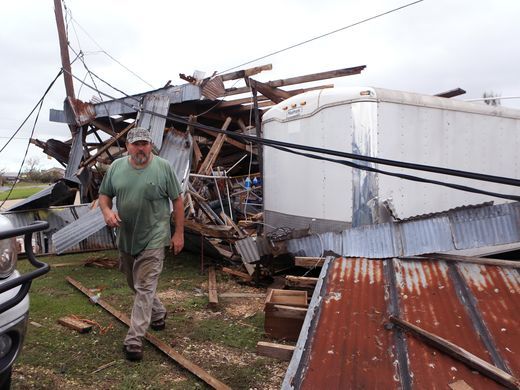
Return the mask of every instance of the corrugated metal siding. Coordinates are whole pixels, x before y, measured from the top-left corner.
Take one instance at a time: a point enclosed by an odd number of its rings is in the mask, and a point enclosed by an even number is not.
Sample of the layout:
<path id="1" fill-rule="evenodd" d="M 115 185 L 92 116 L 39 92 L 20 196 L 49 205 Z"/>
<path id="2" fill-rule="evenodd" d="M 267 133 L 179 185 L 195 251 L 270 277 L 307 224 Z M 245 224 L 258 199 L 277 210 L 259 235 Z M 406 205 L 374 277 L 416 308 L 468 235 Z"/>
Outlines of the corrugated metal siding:
<path id="1" fill-rule="evenodd" d="M 166 120 L 166 118 L 154 115 L 144 111 L 138 121 L 138 126 L 145 128 L 149 130 L 154 145 L 157 150 L 161 150 Z M 144 110 L 156 113 L 166 117 L 169 107 L 169 98 L 167 95 L 155 94 L 149 94 L 144 97 L 143 106 Z"/>
<path id="2" fill-rule="evenodd" d="M 458 249 L 466 249 L 520 242 L 520 202 L 450 211 L 444 216 L 435 216 L 399 222 L 365 226 L 347 229 L 340 233 L 323 233 L 288 241 L 287 247 L 290 252 L 300 255 L 311 256 L 320 256 L 323 251 L 331 251 L 339 255 L 374 258 L 386 258 L 418 255 L 427 253 L 451 251 Z M 341 234 L 341 243 L 337 238 Z"/>
<path id="3" fill-rule="evenodd" d="M 103 229 L 107 226 L 106 225 L 100 208 L 97 207 L 91 210 L 83 210 L 84 212 L 78 215 L 72 222 L 68 223 L 65 227 L 53 234 L 52 238 L 56 249 L 55 249 L 58 254 L 62 253 L 66 250 L 70 250 L 81 243 L 80 242 L 84 240 Z M 97 242 L 96 238 L 94 237 L 87 242 L 95 247 L 91 249 L 99 249 L 97 244 L 109 244 L 106 242 Z M 112 247 L 114 247 L 112 236 L 108 235 L 109 241 Z M 100 237 L 105 238 L 106 234 Z"/>
<path id="4" fill-rule="evenodd" d="M 81 182 L 76 175 L 84 152 L 83 145 L 83 128 L 81 127 L 78 132 L 74 137 L 71 148 L 67 165 L 64 176 L 64 178 L 75 182 L 79 184 Z"/>
<path id="5" fill-rule="evenodd" d="M 327 273 L 319 275 L 324 287 L 318 295 L 314 294 L 311 303 L 319 301 L 319 310 L 308 313 L 305 321 L 311 324 L 304 337 L 300 336 L 296 349 L 304 352 L 293 356 L 284 383 L 283 389 L 318 389 L 381 388 L 396 389 L 406 387 L 400 375 L 395 334 L 396 330 L 386 330 L 384 326 L 391 311 L 391 296 L 396 296 L 399 317 L 448 340 L 493 364 L 495 359 L 486 346 L 477 322 L 482 321 L 499 358 L 503 358 L 513 375 L 518 375 L 520 368 L 519 349 L 520 277 L 517 271 L 509 268 L 466 264 L 449 265 L 443 261 L 380 260 L 357 258 L 338 258 L 329 264 Z M 409 384 L 412 389 L 447 389 L 449 384 L 462 380 L 474 389 L 498 389 L 502 387 L 492 380 L 476 373 L 462 363 L 410 336 L 405 336 L 404 361 L 408 363 Z M 463 283 L 467 287 L 468 297 L 462 297 Z M 389 262 L 388 272 L 384 272 L 385 262 Z"/>
<path id="6" fill-rule="evenodd" d="M 19 202 L 7 209 L 7 211 L 13 211 L 18 209 L 26 205 L 28 205 L 35 201 L 46 197 L 50 197 L 54 188 L 59 183 L 55 183 L 51 185 L 38 192 Z"/>
<path id="7" fill-rule="evenodd" d="M 256 242 L 252 237 L 248 237 L 241 240 L 236 241 L 235 245 L 238 252 L 242 258 L 244 262 L 249 264 L 254 262 L 260 260 L 260 255 L 257 246 Z"/>
<path id="8" fill-rule="evenodd" d="M 454 245 L 456 249 L 466 249 L 478 246 L 496 245 L 496 243 L 508 243 L 520 241 L 520 203 L 516 202 L 492 206 L 482 207 L 448 213 L 452 227 L 454 239 Z"/>
<path id="9" fill-rule="evenodd" d="M 85 215 L 89 215 L 99 209 L 90 210 L 90 204 L 56 207 L 45 209 L 26 211 L 10 212 L 4 213 L 11 221 L 15 227 L 19 227 L 28 225 L 36 220 L 41 220 L 49 222 L 49 228 L 43 232 L 38 233 L 32 236 L 37 238 L 37 242 L 41 249 L 41 253 L 60 253 L 104 249 L 115 249 L 113 233 L 108 229 L 102 229 L 105 225 L 101 214 L 101 219 L 103 223 L 102 227 L 96 226 L 96 221 L 87 218 L 84 225 L 79 224 L 79 228 L 69 235 L 67 235 L 67 230 L 71 224 L 74 230 L 76 225 L 78 225 L 77 220 Z M 58 243 L 54 238 L 59 231 L 63 237 L 58 236 Z M 97 228 L 95 234 L 89 233 Z M 63 245 L 64 241 L 68 246 Z"/>
<path id="10" fill-rule="evenodd" d="M 189 174 L 191 166 L 191 162 L 193 147 L 193 140 L 191 134 L 175 131 L 168 132 L 163 141 L 159 156 L 169 161 L 182 187 L 183 191 L 185 191 L 188 183 Z"/>

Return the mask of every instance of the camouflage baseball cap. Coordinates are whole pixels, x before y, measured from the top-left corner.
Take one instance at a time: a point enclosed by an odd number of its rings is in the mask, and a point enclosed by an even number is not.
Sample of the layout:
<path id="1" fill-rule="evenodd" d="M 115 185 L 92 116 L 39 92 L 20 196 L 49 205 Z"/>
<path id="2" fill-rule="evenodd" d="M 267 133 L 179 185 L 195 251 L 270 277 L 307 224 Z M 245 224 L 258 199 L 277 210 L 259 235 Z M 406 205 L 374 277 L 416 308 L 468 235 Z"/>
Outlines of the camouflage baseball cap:
<path id="1" fill-rule="evenodd" d="M 127 142 L 131 144 L 136 142 L 139 141 L 143 141 L 152 142 L 151 135 L 150 137 L 150 132 L 146 129 L 142 127 L 135 127 L 129 131 L 126 138 Z"/>

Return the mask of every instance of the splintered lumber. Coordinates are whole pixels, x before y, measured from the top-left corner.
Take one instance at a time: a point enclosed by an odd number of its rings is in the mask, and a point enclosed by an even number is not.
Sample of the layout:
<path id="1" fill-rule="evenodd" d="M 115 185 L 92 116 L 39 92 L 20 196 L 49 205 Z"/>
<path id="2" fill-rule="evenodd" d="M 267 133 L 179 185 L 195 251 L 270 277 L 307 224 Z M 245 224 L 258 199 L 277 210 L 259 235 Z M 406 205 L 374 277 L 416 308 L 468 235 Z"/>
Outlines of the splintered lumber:
<path id="1" fill-rule="evenodd" d="M 283 79 L 266 82 L 267 85 L 271 87 L 280 87 L 289 85 L 293 85 L 315 81 L 323 80 L 333 78 L 348 76 L 358 74 L 367 67 L 364 65 L 360 66 L 335 70 L 317 73 L 301 76 L 285 79 Z M 245 93 L 250 92 L 249 87 L 245 86 L 247 87 L 233 88 L 226 89 L 226 96 Z"/>
<path id="2" fill-rule="evenodd" d="M 223 144 L 226 138 L 226 134 L 219 133 L 216 138 L 212 146 L 205 159 L 201 165 L 197 173 L 201 174 L 208 175 L 212 172 L 213 165 L 219 154 Z M 229 116 L 222 126 L 222 130 L 227 130 L 231 122 L 231 118 Z"/>
<path id="3" fill-rule="evenodd" d="M 276 103 L 279 103 L 291 97 L 291 94 L 285 91 L 278 88 L 274 87 L 253 79 L 250 79 L 249 82 L 251 88 L 255 89 L 263 95 L 267 97 L 272 101 Z"/>
<path id="4" fill-rule="evenodd" d="M 324 258 L 322 257 L 295 257 L 295 266 L 297 266 L 307 268 L 322 267 L 324 263 Z"/>
<path id="5" fill-rule="evenodd" d="M 265 70 L 272 70 L 272 64 L 268 64 L 260 66 L 246 69 L 228 73 L 220 75 L 220 76 L 223 81 L 236 80 L 234 79 L 246 78 L 253 75 L 260 73 Z"/>
<path id="6" fill-rule="evenodd" d="M 212 266 L 208 268 L 208 287 L 209 303 L 212 307 L 218 305 L 217 285 L 216 278 L 215 268 Z"/>
<path id="7" fill-rule="evenodd" d="M 58 319 L 58 323 L 70 329 L 72 329 L 79 332 L 80 333 L 86 333 L 92 330 L 92 325 L 84 322 L 75 318 L 71 316 L 67 316 Z"/>
<path id="8" fill-rule="evenodd" d="M 120 132 L 114 137 L 107 141 L 102 147 L 98 148 L 97 153 L 86 160 L 80 164 L 80 167 L 84 167 L 88 166 L 92 163 L 101 155 L 126 134 L 129 130 L 135 126 L 134 122 Z"/>
<path id="9" fill-rule="evenodd" d="M 424 342 L 462 362 L 471 368 L 503 385 L 508 388 L 512 389 L 516 389 L 520 388 L 520 381 L 508 373 L 489 363 L 466 350 L 451 342 L 402 319 L 390 315 L 390 321 Z"/>
<path id="10" fill-rule="evenodd" d="M 203 236 L 219 238 L 228 239 L 232 239 L 233 235 L 231 231 L 232 230 L 232 226 L 218 225 L 220 226 L 201 224 L 187 218 L 184 225 L 188 229 L 197 232 Z"/>
<path id="11" fill-rule="evenodd" d="M 220 214 L 221 219 L 222 218 L 226 225 L 228 225 L 232 227 L 237 233 L 239 237 L 240 238 L 244 238 L 247 236 L 246 235 L 234 222 L 226 213 L 222 212 Z"/>
<path id="12" fill-rule="evenodd" d="M 477 257 L 456 255 L 449 254 L 433 253 L 434 254 L 422 255 L 420 257 L 425 257 L 431 259 L 439 259 L 444 260 L 471 263 L 485 265 L 503 266 L 507 267 L 516 268 L 520 268 L 520 261 L 505 260 L 499 259 Z"/>
<path id="13" fill-rule="evenodd" d="M 292 287 L 313 288 L 316 284 L 319 278 L 311 277 L 304 277 L 288 275 L 287 274 L 285 283 L 287 287 Z"/>
<path id="14" fill-rule="evenodd" d="M 211 386 L 215 389 L 231 390 L 231 388 L 212 376 L 202 368 L 187 359 L 161 340 L 147 332 L 145 335 L 145 339 L 182 366 Z M 96 303 L 129 327 L 130 324 L 130 319 L 123 313 L 119 311 L 102 299 L 98 298 Z M 90 290 L 74 279 L 70 277 L 66 277 L 66 280 L 75 287 L 89 297 L 93 295 Z"/>
<path id="15" fill-rule="evenodd" d="M 246 273 L 231 269 L 227 267 L 223 267 L 222 269 L 222 273 L 223 272 L 230 275 L 236 276 L 246 281 L 251 281 L 252 279 L 252 277 Z"/>
<path id="16" fill-rule="evenodd" d="M 264 342 L 261 341 L 257 343 L 256 349 L 258 355 L 265 356 L 278 359 L 280 360 L 287 361 L 291 360 L 295 347 L 291 345 L 285 345 L 276 343 Z"/>

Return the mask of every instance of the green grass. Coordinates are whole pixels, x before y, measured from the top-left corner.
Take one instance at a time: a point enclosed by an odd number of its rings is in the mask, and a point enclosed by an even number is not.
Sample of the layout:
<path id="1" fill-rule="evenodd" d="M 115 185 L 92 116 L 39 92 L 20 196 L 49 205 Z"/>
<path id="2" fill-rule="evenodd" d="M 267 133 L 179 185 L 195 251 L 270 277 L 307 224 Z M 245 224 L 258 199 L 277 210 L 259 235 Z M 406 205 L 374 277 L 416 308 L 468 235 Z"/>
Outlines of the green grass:
<path id="1" fill-rule="evenodd" d="M 24 199 L 42 190 L 44 188 L 40 187 L 36 187 L 20 186 L 19 185 L 18 183 L 13 190 L 9 196 L 9 190 L 0 192 L 0 201 L 6 200 L 8 195 L 10 200 L 20 199 Z"/>
<path id="2" fill-rule="evenodd" d="M 101 296 L 115 308 L 125 313 L 130 313 L 133 297 L 122 274 L 118 270 L 85 267 L 79 263 L 91 257 L 117 258 L 117 251 L 100 252 L 40 258 L 51 264 L 78 262 L 78 266 L 55 267 L 46 275 L 33 281 L 30 294 L 30 321 L 38 323 L 40 327 L 29 324 L 23 351 L 16 363 L 12 389 L 36 388 L 41 389 L 68 388 L 87 389 L 201 389 L 209 388 L 206 384 L 167 357 L 148 343 L 143 344 L 145 357 L 140 363 L 129 363 L 122 357 L 122 344 L 127 328 L 114 317 L 97 305 L 93 305 L 85 295 L 66 282 L 65 277 L 71 276 L 88 288 L 97 288 L 101 290 Z M 255 345 L 263 336 L 263 312 L 246 319 L 230 318 L 220 312 L 214 313 L 207 308 L 208 301 L 206 296 L 197 296 L 197 291 L 207 279 L 207 275 L 200 275 L 200 261 L 197 255 L 182 254 L 174 258 L 167 256 L 158 290 L 163 291 L 173 288 L 177 291 L 182 291 L 186 298 L 175 302 L 163 300 L 169 312 L 166 330 L 155 334 L 167 343 L 175 339 L 197 346 L 196 350 L 212 343 L 237 353 L 241 351 L 254 352 Z M 209 358 L 201 362 L 194 361 L 213 375 L 235 389 L 261 388 L 269 374 L 270 359 L 259 358 L 240 366 L 230 363 L 214 362 Z M 80 334 L 58 324 L 57 319 L 67 315 L 75 315 L 96 321 L 102 328 L 111 327 L 104 335 L 96 325 L 90 333 Z M 19 261 L 19 268 L 23 273 L 32 269 L 28 261 Z M 93 373 L 97 368 L 113 361 L 111 366 L 97 373 Z M 228 279 L 219 275 L 224 280 Z"/>

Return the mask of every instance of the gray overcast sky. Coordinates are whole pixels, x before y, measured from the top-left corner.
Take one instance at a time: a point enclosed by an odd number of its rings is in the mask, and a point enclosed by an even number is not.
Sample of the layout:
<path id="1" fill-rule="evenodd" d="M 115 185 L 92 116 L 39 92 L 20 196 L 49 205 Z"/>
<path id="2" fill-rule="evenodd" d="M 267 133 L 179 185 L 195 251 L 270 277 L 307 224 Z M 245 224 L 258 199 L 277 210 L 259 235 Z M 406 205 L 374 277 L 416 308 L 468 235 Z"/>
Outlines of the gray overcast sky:
<path id="1" fill-rule="evenodd" d="M 192 74 L 194 70 L 204 71 L 207 75 L 230 68 L 263 55 L 406 4 L 400 0 L 375 0 L 265 1 L 253 3 L 240 1 L 180 1 L 66 0 L 73 19 L 68 22 L 69 39 L 73 48 L 84 52 L 87 66 L 97 74 L 127 93 L 143 92 L 151 88 L 104 54 L 104 50 L 156 88 L 171 80 L 173 84 L 182 84 L 178 73 Z M 359 65 L 368 65 L 362 74 L 331 81 L 337 86 L 362 85 L 433 94 L 460 87 L 468 92 L 458 99 L 480 98 L 484 91 L 494 91 L 504 96 L 520 96 L 518 41 L 520 37 L 520 0 L 426 0 L 407 8 L 243 67 L 272 63 L 274 69 L 258 76 L 258 80 L 270 80 Z M 52 0 L 20 0 L 16 2 L 4 2 L 0 16 L 0 149 L 4 145 L 38 100 L 61 67 L 58 40 Z M 45 102 L 33 137 L 43 140 L 69 138 L 68 126 L 48 122 L 50 108 L 61 109 L 65 93 L 63 81 L 60 77 Z M 0 155 L 0 169 L 18 170 L 33 123 L 32 118 Z M 41 166 L 57 166 L 56 161 L 48 161 L 38 148 L 31 146 L 28 156 L 40 158 Z M 76 96 L 87 102 L 96 93 L 75 83 Z M 87 73 L 78 60 L 73 66 L 73 72 L 82 79 Z M 503 105 L 520 108 L 520 99 L 502 100 Z M 101 90 L 118 97 L 118 93 L 102 85 Z"/>

